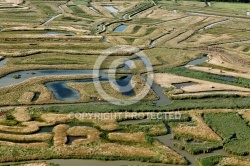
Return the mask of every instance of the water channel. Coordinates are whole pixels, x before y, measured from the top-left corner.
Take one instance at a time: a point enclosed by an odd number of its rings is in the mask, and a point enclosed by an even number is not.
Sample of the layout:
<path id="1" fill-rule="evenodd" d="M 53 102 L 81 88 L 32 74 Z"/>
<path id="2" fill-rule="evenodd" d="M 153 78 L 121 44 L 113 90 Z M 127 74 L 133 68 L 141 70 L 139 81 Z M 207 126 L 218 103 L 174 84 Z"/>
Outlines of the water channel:
<path id="1" fill-rule="evenodd" d="M 112 6 L 103 6 L 112 13 L 117 13 L 119 11 L 117 9 Z"/>
<path id="2" fill-rule="evenodd" d="M 0 68 L 2 68 L 7 61 L 7 59 L 5 58 L 1 59 L 0 60 Z"/>
<path id="3" fill-rule="evenodd" d="M 97 13 L 100 13 L 93 7 L 92 6 L 88 7 L 89 9 Z"/>
<path id="4" fill-rule="evenodd" d="M 69 75 L 91 75 L 95 72 L 98 72 L 100 77 L 99 78 L 89 79 L 74 80 L 60 81 L 56 81 L 45 83 L 45 85 L 54 95 L 57 100 L 66 101 L 80 101 L 81 97 L 78 91 L 67 86 L 67 83 L 72 83 L 76 82 L 83 83 L 99 81 L 108 81 L 114 83 L 118 88 L 123 95 L 130 96 L 134 96 L 135 94 L 131 84 L 130 86 L 132 74 L 128 74 L 120 79 L 110 78 L 108 74 L 105 73 L 100 70 L 94 70 L 96 71 L 90 70 L 31 70 L 29 71 L 17 71 L 0 78 L 0 88 L 20 83 L 28 79 L 41 76 L 53 76 L 58 75 L 56 76 Z M 158 97 L 158 101 L 153 101 L 153 105 L 160 106 L 172 104 L 171 103 L 170 99 L 163 93 L 165 89 L 157 84 L 148 79 L 152 82 L 152 89 Z M 132 69 L 133 63 L 137 61 L 142 61 L 146 67 L 151 66 L 149 60 L 145 57 L 137 58 L 130 60 L 125 61 L 125 63 L 123 67 L 118 70 L 128 70 Z M 193 60 L 186 65 L 196 65 L 201 63 L 208 59 L 207 57 L 202 57 L 204 58 Z M 186 86 L 190 85 L 185 83 L 179 86 Z M 146 79 L 146 73 L 141 75 Z M 14 78 L 19 75 L 19 79 Z"/>

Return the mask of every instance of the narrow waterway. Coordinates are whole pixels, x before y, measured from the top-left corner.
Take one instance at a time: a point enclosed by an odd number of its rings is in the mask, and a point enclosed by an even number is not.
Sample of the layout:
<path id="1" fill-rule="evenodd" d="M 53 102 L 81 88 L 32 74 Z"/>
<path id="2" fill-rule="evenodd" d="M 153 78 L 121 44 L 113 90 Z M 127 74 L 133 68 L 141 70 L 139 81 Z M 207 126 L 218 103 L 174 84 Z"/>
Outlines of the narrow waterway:
<path id="1" fill-rule="evenodd" d="M 59 76 L 66 75 L 91 75 L 95 72 L 99 73 L 100 78 L 88 79 L 75 80 L 61 81 L 56 81 L 45 83 L 45 85 L 54 95 L 57 100 L 66 101 L 78 101 L 82 98 L 78 91 L 67 86 L 68 83 L 81 82 L 79 83 L 101 81 L 108 81 L 113 83 L 120 91 L 122 95 L 129 96 L 134 96 L 135 94 L 131 84 L 132 74 L 128 74 L 120 79 L 111 78 L 105 73 L 100 70 L 41 70 L 31 70 L 29 71 L 20 71 L 12 73 L 0 78 L 0 88 L 16 84 L 24 81 L 31 78 L 42 76 L 55 76 L 55 75 Z M 146 74 L 142 74 L 143 78 L 148 81 L 149 85 L 152 84 L 151 89 L 157 94 L 158 100 L 152 103 L 157 106 L 162 106 L 171 104 L 170 100 L 164 93 L 165 88 L 164 88 L 153 82 L 153 81 L 146 77 Z M 142 61 L 146 68 L 150 68 L 151 64 L 149 60 L 145 57 L 140 57 L 142 58 L 137 58 L 130 60 L 125 61 L 125 65 L 117 70 L 123 70 L 128 71 L 133 68 L 133 63 L 137 61 Z M 204 58 L 197 59 L 190 62 L 186 65 L 196 65 L 201 63 L 208 59 L 207 57 L 202 57 Z M 185 83 L 175 86 L 186 86 L 191 83 Z"/>
<path id="2" fill-rule="evenodd" d="M 184 150 L 180 150 L 180 149 L 174 146 L 174 143 L 178 141 L 177 140 L 173 140 L 172 137 L 173 134 L 171 129 L 167 125 L 168 131 L 168 135 L 158 136 L 154 138 L 158 140 L 161 142 L 165 145 L 173 150 L 179 154 L 185 157 L 186 159 L 189 163 L 188 165 L 193 166 L 198 166 L 197 162 L 196 161 L 197 158 L 209 157 L 209 156 L 221 154 L 222 155 L 229 155 L 223 150 L 216 150 L 210 153 L 205 153 L 197 155 L 193 155 Z"/>
<path id="3" fill-rule="evenodd" d="M 190 86 L 198 84 L 194 82 L 185 82 L 183 83 L 174 83 L 172 84 L 175 88 L 180 89 L 183 87 Z"/>
<path id="4" fill-rule="evenodd" d="M 61 16 L 62 16 L 62 14 L 58 14 L 58 15 L 52 17 L 48 20 L 41 24 L 41 25 L 45 25 L 57 18 Z"/>
<path id="5" fill-rule="evenodd" d="M 164 37 L 168 34 L 170 33 L 163 33 L 165 34 L 161 35 L 158 37 L 152 40 L 151 40 L 149 45 L 152 46 L 154 46 L 157 40 L 158 40 Z"/>
<path id="6" fill-rule="evenodd" d="M 5 58 L 1 59 L 0 60 L 0 68 L 2 68 L 7 61 L 7 59 Z"/>
<path id="7" fill-rule="evenodd" d="M 206 56 L 203 57 L 198 59 L 196 59 L 191 61 L 184 65 L 187 66 L 194 66 L 199 65 L 208 60 L 209 58 Z"/>
<path id="8" fill-rule="evenodd" d="M 119 11 L 117 9 L 112 6 L 103 6 L 112 13 L 117 13 Z"/>
<path id="9" fill-rule="evenodd" d="M 222 21 L 216 22 L 208 25 L 204 27 L 199 29 L 198 32 L 200 32 L 213 27 L 214 26 L 225 22 L 228 20 L 224 20 Z"/>
<path id="10" fill-rule="evenodd" d="M 88 8 L 96 13 L 99 13 L 94 7 L 90 6 Z"/>

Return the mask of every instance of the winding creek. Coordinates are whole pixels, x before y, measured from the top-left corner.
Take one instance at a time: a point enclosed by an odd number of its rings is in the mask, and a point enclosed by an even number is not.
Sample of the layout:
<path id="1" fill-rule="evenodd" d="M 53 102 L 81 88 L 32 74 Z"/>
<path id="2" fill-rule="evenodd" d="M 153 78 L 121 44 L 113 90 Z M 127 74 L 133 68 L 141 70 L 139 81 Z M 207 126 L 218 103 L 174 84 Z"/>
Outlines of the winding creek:
<path id="1" fill-rule="evenodd" d="M 1 59 L 0 60 L 0 68 L 2 68 L 7 61 L 7 59 L 5 58 Z"/>
<path id="2" fill-rule="evenodd" d="M 135 94 L 133 89 L 131 83 L 132 74 L 128 74 L 120 79 L 110 78 L 108 74 L 105 73 L 101 70 L 30 70 L 28 71 L 19 71 L 12 73 L 0 78 L 0 88 L 20 83 L 28 79 L 41 76 L 52 76 L 75 75 L 93 75 L 93 73 L 99 73 L 99 78 L 89 79 L 73 80 L 46 82 L 45 85 L 54 95 L 57 100 L 64 101 L 78 101 L 82 98 L 78 91 L 67 86 L 68 83 L 85 83 L 99 81 L 108 81 L 113 83 L 120 91 L 123 95 L 130 96 L 134 96 Z M 172 104 L 171 103 L 170 99 L 163 93 L 165 89 L 152 81 L 152 89 L 158 97 L 158 101 L 153 101 L 153 105 L 160 106 Z M 142 61 L 147 68 L 151 65 L 149 60 L 143 57 L 141 58 L 137 58 L 130 60 L 125 61 L 124 66 L 117 70 L 128 71 L 133 68 L 133 63 L 137 61 Z M 187 65 L 196 65 L 202 63 L 209 58 L 204 57 L 203 58 L 194 60 L 188 63 Z M 145 73 L 141 75 L 146 81 L 146 75 Z M 0 64 L 5 64 L 6 59 L 0 62 Z M 189 84 L 184 83 L 180 86 L 188 86 Z M 19 79 L 15 79 L 18 75 Z"/>
<path id="3" fill-rule="evenodd" d="M 122 89 L 131 82 L 132 74 L 129 74 L 121 79 L 109 78 L 107 74 L 100 70 L 96 70 L 100 73 L 100 78 L 78 80 L 62 81 L 57 81 L 45 83 L 45 86 L 52 91 L 55 96 L 58 100 L 70 101 L 79 100 L 80 96 L 79 92 L 67 86 L 67 83 L 76 82 L 84 82 L 105 81 L 109 81 L 114 83 L 120 90 L 123 94 L 129 96 L 134 95 L 134 91 L 127 91 L 127 89 Z M 31 70 L 29 71 L 20 71 L 12 73 L 0 78 L 0 87 L 3 87 L 19 83 L 30 78 L 41 76 L 64 75 L 74 75 L 83 74 L 92 75 L 94 70 Z M 174 146 L 174 143 L 178 141 L 172 139 L 173 134 L 170 128 L 167 125 L 168 130 L 168 134 L 160 136 L 154 137 L 159 141 L 170 148 L 186 158 L 190 164 L 187 165 L 196 165 L 196 157 L 206 157 L 217 154 L 228 155 L 227 153 L 222 150 L 216 150 L 211 153 L 207 153 L 196 155 L 192 155 L 185 151 L 181 150 Z M 117 165 L 126 164 L 136 164 L 151 165 L 153 164 L 134 161 L 108 161 L 88 160 L 84 160 L 74 159 L 70 160 L 56 159 L 46 161 L 50 162 L 55 163 L 62 165 L 66 163 L 70 164 L 75 163 L 73 164 L 77 166 L 79 163 L 79 166 L 83 164 L 106 165 L 119 164 Z M 153 82 L 152 89 L 158 96 L 159 100 L 153 102 L 154 105 L 159 106 L 170 104 L 171 102 L 165 94 L 164 96 L 164 88 L 154 83 Z M 124 67 L 119 68 L 119 70 L 130 70 L 133 66 L 134 61 L 143 61 L 143 62 L 147 68 L 151 64 L 147 58 L 137 58 L 125 61 Z M 143 122 L 148 122 L 148 119 L 143 119 L 139 120 L 128 120 L 120 122 L 118 123 L 122 124 L 139 124 Z M 208 59 L 208 57 L 202 57 L 202 58 L 191 61 L 185 65 L 197 65 L 202 63 Z M 191 82 L 184 82 L 186 83 L 173 84 L 176 88 L 180 88 L 184 86 L 189 86 L 197 83 Z M 37 132 L 52 132 L 53 126 L 48 126 L 47 127 L 43 127 Z M 69 144 L 73 141 L 80 138 L 76 137 L 69 137 Z M 20 79 L 14 79 L 13 76 L 16 75 L 21 75 Z M 72 127 L 78 124 L 67 124 Z M 142 76 L 143 78 L 147 77 L 145 72 Z M 2 65 L 5 62 L 0 61 Z M 230 77 L 229 81 L 234 78 Z M 157 165 L 165 165 L 163 164 L 154 164 Z"/>
<path id="4" fill-rule="evenodd" d="M 168 129 L 168 133 L 165 135 L 153 137 L 156 139 L 160 142 L 162 143 L 179 154 L 185 157 L 188 162 L 189 162 L 188 165 L 192 166 L 196 166 L 196 160 L 199 156 L 199 158 L 208 157 L 208 156 L 221 154 L 222 155 L 228 155 L 225 151 L 221 149 L 219 150 L 215 150 L 209 153 L 204 153 L 196 155 L 193 155 L 184 150 L 181 150 L 173 145 L 175 144 L 173 143 L 178 142 L 182 142 L 177 140 L 172 139 L 174 133 L 173 133 L 171 129 L 167 124 L 166 127 Z M 120 122 L 119 123 L 119 124 L 123 124 L 128 125 L 128 124 L 135 125 L 142 123 L 149 122 L 152 120 L 148 119 L 138 119 L 136 120 L 127 120 Z"/>
<path id="5" fill-rule="evenodd" d="M 221 149 L 222 150 L 217 150 L 213 151 L 210 153 L 204 153 L 196 155 L 193 155 L 184 150 L 180 150 L 180 149 L 174 146 L 175 141 L 176 142 L 180 142 L 181 141 L 173 140 L 172 137 L 173 134 L 170 128 L 168 126 L 168 134 L 162 136 L 158 136 L 154 138 L 158 140 L 162 143 L 176 152 L 181 155 L 185 157 L 188 162 L 189 162 L 188 165 L 192 166 L 196 166 L 196 159 L 199 158 L 208 157 L 212 155 L 228 155 L 225 151 Z"/>

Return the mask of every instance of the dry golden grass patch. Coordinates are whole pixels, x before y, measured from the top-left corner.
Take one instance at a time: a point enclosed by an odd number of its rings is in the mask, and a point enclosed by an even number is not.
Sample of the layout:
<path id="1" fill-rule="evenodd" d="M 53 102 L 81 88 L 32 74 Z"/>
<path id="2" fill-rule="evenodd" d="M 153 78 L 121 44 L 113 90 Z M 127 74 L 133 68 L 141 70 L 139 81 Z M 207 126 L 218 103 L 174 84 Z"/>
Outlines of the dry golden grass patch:
<path id="1" fill-rule="evenodd" d="M 0 145 L 5 146 L 10 146 L 24 148 L 30 148 L 28 149 L 33 148 L 38 148 L 36 149 L 41 148 L 47 148 L 49 147 L 48 143 L 41 142 L 39 143 L 40 142 L 36 143 L 16 143 L 5 141 L 0 141 Z"/>
<path id="2" fill-rule="evenodd" d="M 107 131 L 113 131 L 118 129 L 120 127 L 116 124 L 116 120 L 114 119 L 109 119 L 111 120 L 107 119 L 109 120 L 96 120 L 95 119 L 94 124 L 97 126 L 101 129 Z"/>
<path id="3" fill-rule="evenodd" d="M 245 92 L 233 91 L 227 90 L 229 91 L 219 91 L 215 92 L 217 91 L 205 92 L 185 93 L 183 95 L 183 90 L 182 92 L 178 91 L 176 92 L 175 90 L 171 92 L 173 92 L 173 93 L 172 97 L 182 98 L 197 97 L 197 98 L 206 96 L 215 95 L 232 95 L 244 97 L 248 97 L 250 96 L 249 92 Z"/>
<path id="4" fill-rule="evenodd" d="M 171 164 L 182 165 L 186 165 L 187 163 L 184 157 L 179 154 L 168 147 L 164 145 L 157 141 L 154 141 L 153 144 L 154 148 L 158 153 L 160 156 L 162 162 L 164 163 Z"/>
<path id="5" fill-rule="evenodd" d="M 172 131 L 178 134 L 188 135 L 199 139 L 206 140 L 217 141 L 221 141 L 221 138 L 210 128 L 207 125 L 203 120 L 201 116 L 202 115 L 199 115 L 194 113 L 190 113 L 192 120 L 195 124 L 195 125 L 190 126 L 185 123 L 179 123 L 176 127 L 172 127 Z"/>
<path id="6" fill-rule="evenodd" d="M 47 133 L 32 134 L 30 135 L 22 135 L 8 134 L 0 133 L 0 139 L 5 140 L 11 141 L 24 142 L 36 141 L 38 142 L 47 141 L 52 139 L 52 135 Z"/>
<path id="7" fill-rule="evenodd" d="M 18 166 L 50 166 L 50 164 L 44 163 L 30 163 L 26 164 L 21 164 Z"/>
<path id="8" fill-rule="evenodd" d="M 250 79 L 250 77 L 249 73 L 245 73 L 235 72 L 228 71 L 219 69 L 206 67 L 196 66 L 191 66 L 188 68 L 195 70 L 202 71 L 214 74 L 220 75 L 231 76 L 236 77 L 240 77 Z"/>
<path id="9" fill-rule="evenodd" d="M 218 166 L 226 165 L 230 165 L 245 166 L 250 165 L 250 160 L 245 158 L 233 157 L 225 157 L 219 162 Z"/>
<path id="10" fill-rule="evenodd" d="M 72 127 L 67 130 L 67 135 L 70 136 L 81 136 L 86 137 L 88 138 L 78 139 L 72 142 L 72 145 L 76 145 L 89 143 L 99 141 L 100 139 L 100 132 L 96 129 L 91 127 L 81 126 L 74 126 L 76 127 Z"/>
<path id="11" fill-rule="evenodd" d="M 71 119 L 71 118 L 70 114 L 59 114 L 49 113 L 45 113 L 47 114 L 43 114 L 42 113 L 41 118 L 47 122 L 48 123 L 55 123 L 53 124 L 58 123 L 64 123 Z"/>
<path id="12" fill-rule="evenodd" d="M 76 120 L 77 119 L 82 122 L 85 123 L 91 123 L 95 126 L 100 128 L 101 130 L 110 131 L 117 130 L 119 127 L 117 123 L 116 124 L 116 119 L 111 115 L 107 113 L 103 114 L 97 114 L 99 113 L 93 114 L 95 113 L 91 114 L 93 113 L 89 114 L 86 117 L 82 116 L 76 116 Z"/>
<path id="13" fill-rule="evenodd" d="M 10 35 L 8 34 L 4 34 L 0 36 L 0 41 L 20 41 L 20 40 L 24 42 L 25 40 L 26 42 L 32 40 L 43 41 L 47 40 L 50 41 L 70 41 L 87 42 L 98 42 L 102 41 L 102 36 L 81 35 L 76 36 L 72 36 L 56 35 L 37 34 L 14 34 Z"/>
<path id="14" fill-rule="evenodd" d="M 23 126 L 8 126 L 0 125 L 0 131 L 5 132 L 12 133 L 27 134 L 33 133 L 39 130 L 39 125 L 36 124 L 36 121 L 29 121 L 31 122 L 22 123 Z"/>
<path id="15" fill-rule="evenodd" d="M 179 18 L 183 16 L 183 14 L 177 13 L 171 12 L 173 11 L 168 11 L 164 9 L 161 9 L 157 7 L 155 7 L 151 8 L 151 9 L 144 12 L 137 17 L 140 18 L 148 18 L 159 19 L 159 18 L 163 20 L 170 20 Z"/>
<path id="16" fill-rule="evenodd" d="M 17 5 L 24 3 L 23 2 L 23 0 L 4 0 L 5 2 L 10 3 Z"/>
<path id="17" fill-rule="evenodd" d="M 227 68 L 234 69 L 234 70 L 236 69 L 241 72 L 244 73 L 248 73 L 249 75 L 249 66 L 246 65 L 249 63 L 249 62 L 237 55 L 232 54 L 230 55 L 226 53 L 222 53 L 212 52 L 210 56 L 211 57 L 208 63 L 215 65 L 220 66 Z"/>
<path id="18" fill-rule="evenodd" d="M 172 86 L 172 83 L 177 83 L 188 82 L 189 80 L 189 78 L 185 77 L 178 76 L 166 73 L 156 73 L 152 76 L 153 75 L 148 76 L 151 78 L 153 77 L 154 80 L 152 80 L 161 86 L 165 88 L 168 88 Z"/>
<path id="19" fill-rule="evenodd" d="M 62 124 L 55 126 L 53 129 L 54 136 L 53 138 L 54 146 L 57 147 L 63 146 L 65 145 L 67 141 L 67 137 L 66 132 L 69 128 L 69 126 L 64 124 Z"/>
<path id="20" fill-rule="evenodd" d="M 190 43 L 193 45 L 195 45 L 206 44 L 220 42 L 218 41 L 223 41 L 233 39 L 233 37 L 227 34 L 223 34 L 219 36 L 218 36 L 211 34 L 203 34 L 205 35 L 201 35 L 194 37 L 195 42 Z"/>
<path id="21" fill-rule="evenodd" d="M 108 134 L 108 138 L 113 141 L 118 141 L 133 142 L 139 142 L 141 143 L 146 141 L 145 137 L 145 133 L 143 132 L 138 132 L 136 133 L 110 133 Z"/>
<path id="22" fill-rule="evenodd" d="M 186 63 L 193 59 L 195 59 L 199 57 L 199 51 L 185 50 L 177 49 L 159 48 L 155 48 L 147 50 L 144 51 L 145 53 L 149 58 L 151 61 L 151 57 L 153 57 L 157 59 L 159 61 L 167 64 L 167 67 L 172 67 L 181 65 Z"/>
<path id="23" fill-rule="evenodd" d="M 13 133 L 28 134 L 36 132 L 39 130 L 39 127 L 44 126 L 52 125 L 54 124 L 50 124 L 45 122 L 31 121 L 27 121 L 29 122 L 24 122 L 20 123 L 20 126 L 8 126 L 0 125 L 0 131 L 6 132 Z"/>
<path id="24" fill-rule="evenodd" d="M 102 6 L 102 3 L 97 2 L 93 2 L 90 4 L 92 4 L 94 8 L 95 8 L 106 17 L 109 18 L 113 18 L 114 16 L 108 11 L 110 10 L 108 10 Z"/>
<path id="25" fill-rule="evenodd" d="M 30 114 L 29 113 L 27 109 L 29 108 L 26 107 L 16 107 L 14 112 L 11 114 L 16 118 L 14 119 L 20 122 L 26 122 L 30 120 L 31 120 Z"/>
<path id="26" fill-rule="evenodd" d="M 33 93 L 35 92 L 24 92 L 18 101 L 19 102 L 25 104 L 30 104 L 35 94 Z"/>
<path id="27" fill-rule="evenodd" d="M 223 91 L 239 91 L 239 93 L 240 95 L 240 92 L 244 92 L 249 93 L 250 91 L 250 89 L 229 85 L 218 83 L 217 83 L 195 79 L 187 77 L 179 76 L 171 74 L 165 73 L 158 73 L 154 74 L 154 81 L 161 86 L 165 88 L 171 87 L 173 82 L 174 83 L 191 82 L 195 82 L 199 84 L 188 86 L 181 88 L 184 91 L 190 93 L 204 92 Z"/>
<path id="28" fill-rule="evenodd" d="M 101 144 L 95 153 L 98 154 L 121 156 L 135 156 L 146 157 L 150 157 L 157 156 L 157 152 L 150 150 L 147 148 L 135 146 L 131 146 L 123 145 L 116 143 L 105 143 Z"/>
<path id="29" fill-rule="evenodd" d="M 171 31 L 173 29 L 171 29 L 167 27 L 168 28 L 158 29 L 153 30 L 153 32 L 150 32 L 152 33 L 145 35 L 147 36 L 140 37 L 140 38 L 135 40 L 134 43 L 137 45 L 141 44 L 141 45 L 143 44 L 149 46 L 150 42 L 150 41 L 154 40 L 160 36 L 166 33 L 167 32 Z M 150 30 L 148 27 L 148 31 Z"/>
<path id="30" fill-rule="evenodd" d="M 91 10 L 86 6 L 84 5 L 78 5 L 83 11 L 90 15 L 97 16 L 103 16 L 101 14 Z"/>
<path id="31" fill-rule="evenodd" d="M 117 1 L 111 6 L 113 6 L 117 9 L 118 9 L 119 12 L 124 12 L 129 11 L 127 10 L 134 8 L 138 3 L 139 5 L 139 2 L 133 1 L 119 1 L 121 2 Z"/>
<path id="32" fill-rule="evenodd" d="M 250 110 L 246 109 L 248 110 L 240 110 L 239 113 L 240 114 L 247 120 L 249 121 L 249 125 L 250 123 Z"/>
<path id="33" fill-rule="evenodd" d="M 148 130 L 148 134 L 152 135 L 165 134 L 168 132 L 166 127 L 165 124 L 153 124 L 155 125 L 150 125 L 151 127 L 149 131 Z"/>
<path id="34" fill-rule="evenodd" d="M 123 45 L 127 45 L 128 43 L 124 38 L 117 36 L 109 36 L 109 35 L 106 37 L 108 42 L 112 44 L 118 44 Z"/>

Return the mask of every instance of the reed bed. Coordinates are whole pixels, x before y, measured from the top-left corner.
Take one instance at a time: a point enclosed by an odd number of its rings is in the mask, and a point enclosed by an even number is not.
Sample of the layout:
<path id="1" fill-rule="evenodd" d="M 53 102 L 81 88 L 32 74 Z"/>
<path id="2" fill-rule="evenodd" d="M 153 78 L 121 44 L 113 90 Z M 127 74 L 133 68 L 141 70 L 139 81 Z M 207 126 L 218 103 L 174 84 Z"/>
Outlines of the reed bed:
<path id="1" fill-rule="evenodd" d="M 12 114 L 15 119 L 16 120 L 20 122 L 26 122 L 31 120 L 30 114 L 29 113 L 27 109 L 29 108 L 26 107 L 16 107 L 14 112 Z"/>
<path id="2" fill-rule="evenodd" d="M 168 147 L 164 145 L 157 141 L 154 141 L 153 144 L 154 147 L 152 148 L 155 149 L 158 153 L 158 154 L 160 157 L 163 163 L 169 164 L 182 165 L 186 165 L 187 163 L 187 162 L 184 157 L 179 154 Z"/>
<path id="3" fill-rule="evenodd" d="M 120 145 L 122 144 L 112 143 L 102 143 L 96 152 L 97 153 L 107 155 L 130 156 L 136 156 L 147 157 L 152 156 L 152 157 L 157 155 L 157 152 L 155 152 L 146 148 L 134 146 Z"/>
<path id="4" fill-rule="evenodd" d="M 48 113 L 44 113 L 46 114 L 42 114 L 41 117 L 42 119 L 48 123 L 54 123 L 52 124 L 61 123 L 65 123 L 71 119 L 71 115 L 69 114 L 60 114 Z"/>
<path id="5" fill-rule="evenodd" d="M 247 110 L 243 110 L 239 111 L 239 114 L 249 122 L 250 125 L 250 110 L 246 109 Z"/>
<path id="6" fill-rule="evenodd" d="M 190 61 L 191 60 L 198 58 L 200 56 L 199 51 L 187 50 L 177 49 L 159 48 L 154 48 L 152 49 L 147 50 L 143 51 L 150 57 L 148 58 L 154 57 L 159 60 L 161 60 L 161 62 L 167 64 L 168 68 L 185 64 L 185 63 Z"/>
<path id="7" fill-rule="evenodd" d="M 76 119 L 84 123 L 91 123 L 95 126 L 102 130 L 107 131 L 113 131 L 119 129 L 118 123 L 117 125 L 116 123 L 116 119 L 114 117 L 110 116 L 107 114 L 90 114 L 86 115 L 86 117 L 80 116 L 78 116 L 76 114 Z M 104 118 L 106 119 L 101 119 Z"/>
<path id="8" fill-rule="evenodd" d="M 173 127 L 172 128 L 173 132 L 175 133 L 184 135 L 189 136 L 200 139 L 204 140 L 213 141 L 220 141 L 222 140 L 220 136 L 219 136 L 209 127 L 207 125 L 203 120 L 201 116 L 202 115 L 193 114 L 195 113 L 190 113 L 190 115 L 194 124 L 192 125 L 187 124 L 189 123 L 179 123 L 177 126 Z"/>
<path id="9" fill-rule="evenodd" d="M 218 163 L 221 165 L 232 165 L 243 166 L 250 165 L 250 161 L 249 159 L 245 159 L 237 157 L 225 157 Z"/>
<path id="10" fill-rule="evenodd" d="M 146 142 L 145 135 L 145 133 L 143 132 L 138 132 L 136 133 L 109 133 L 108 135 L 108 139 L 113 141 L 117 141 L 132 142 L 140 142 L 138 143 Z"/>
<path id="11" fill-rule="evenodd" d="M 73 145 L 86 144 L 94 142 L 98 142 L 100 139 L 100 132 L 96 129 L 91 127 L 81 126 L 74 126 L 76 127 L 72 127 L 67 130 L 67 135 L 70 136 L 79 136 L 77 137 L 81 136 L 86 137 L 88 138 L 78 139 L 73 141 L 72 144 Z"/>
<path id="12" fill-rule="evenodd" d="M 142 128 L 137 128 L 138 131 L 133 132 L 133 128 L 126 133 L 117 133 L 111 131 L 122 129 L 116 122 L 126 118 L 134 118 L 140 116 L 148 116 L 154 113 L 118 113 L 117 116 L 107 113 L 105 115 L 105 119 L 100 119 L 101 114 L 95 113 L 91 113 L 85 114 L 86 117 L 75 115 L 73 118 L 72 114 L 61 114 L 37 112 L 33 112 L 25 109 L 25 111 L 30 111 L 30 121 L 27 120 L 19 123 L 21 126 L 17 125 L 13 126 L 5 126 L 1 125 L 1 131 L 10 132 L 16 134 L 10 134 L 4 133 L 0 134 L 1 144 L 10 148 L 19 148 L 23 150 L 20 154 L 25 153 L 26 159 L 34 159 L 51 158 L 60 156 L 60 158 L 94 158 L 98 159 L 102 158 L 125 159 L 168 163 L 180 161 L 177 164 L 183 164 L 184 162 L 181 156 L 160 144 L 156 143 L 151 144 L 146 141 L 146 133 L 139 130 L 145 130 Z M 163 126 L 165 125 L 157 123 L 158 124 L 143 124 L 142 126 L 148 126 L 149 129 L 147 134 L 153 135 L 166 134 L 166 127 L 163 134 Z M 30 134 L 39 130 L 43 126 L 52 126 L 55 125 L 53 129 L 53 134 L 46 133 Z M 18 161 L 22 159 L 17 155 L 9 158 L 3 157 L 1 161 L 13 161 L 14 159 Z M 84 137 L 73 141 L 71 144 L 67 144 L 69 136 Z M 44 152 L 39 156 L 34 156 L 30 154 L 36 149 L 38 149 Z M 81 126 L 70 127 L 66 124 L 73 121 L 83 125 Z M 85 123 L 92 123 L 94 127 L 83 126 Z M 107 140 L 115 141 L 113 143 L 107 143 Z M 10 115 L 16 113 L 15 109 Z M 104 134 L 106 130 L 110 132 L 105 134 Z M 53 145 L 49 142 L 53 140 Z M 34 119 L 37 121 L 32 121 Z M 43 154 L 48 154 L 48 156 Z"/>
<path id="13" fill-rule="evenodd" d="M 54 136 L 53 139 L 54 146 L 57 147 L 63 146 L 65 145 L 67 141 L 67 137 L 66 132 L 69 128 L 69 126 L 64 124 L 61 124 L 56 126 L 53 129 Z"/>
<path id="14" fill-rule="evenodd" d="M 37 142 L 48 141 L 52 139 L 52 135 L 47 133 L 43 133 L 27 135 L 19 135 L 3 133 L 0 133 L 0 139 L 3 140 L 17 142 L 35 142 L 33 141 Z"/>
<path id="15" fill-rule="evenodd" d="M 236 86 L 223 84 L 222 83 L 218 83 L 196 79 L 187 77 L 179 76 L 171 74 L 165 73 L 156 73 L 155 75 L 154 73 L 154 78 L 155 82 L 163 87 L 168 88 L 172 86 L 172 82 L 173 83 L 194 82 L 198 84 L 181 88 L 183 90 L 186 92 L 192 93 L 199 92 L 209 92 L 221 90 L 228 91 L 229 91 L 250 92 L 250 89 Z"/>
<path id="16" fill-rule="evenodd" d="M 31 103 L 33 98 L 35 94 L 34 92 L 24 92 L 21 96 L 19 100 L 17 101 L 24 104 L 30 104 Z"/>
<path id="17" fill-rule="evenodd" d="M 16 143 L 5 141 L 0 141 L 0 145 L 8 146 L 12 146 L 22 148 L 27 148 L 31 149 L 35 148 L 33 149 L 45 148 L 49 148 L 49 144 L 44 142 L 32 143 Z"/>

